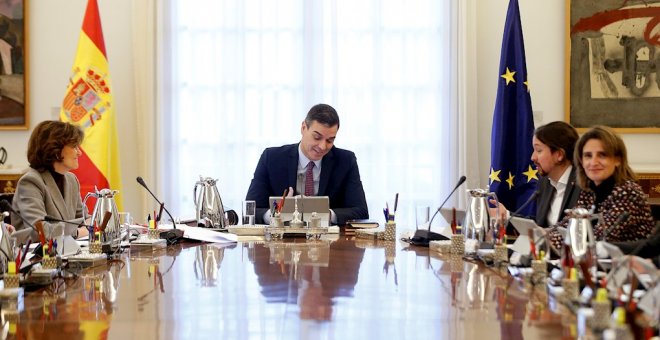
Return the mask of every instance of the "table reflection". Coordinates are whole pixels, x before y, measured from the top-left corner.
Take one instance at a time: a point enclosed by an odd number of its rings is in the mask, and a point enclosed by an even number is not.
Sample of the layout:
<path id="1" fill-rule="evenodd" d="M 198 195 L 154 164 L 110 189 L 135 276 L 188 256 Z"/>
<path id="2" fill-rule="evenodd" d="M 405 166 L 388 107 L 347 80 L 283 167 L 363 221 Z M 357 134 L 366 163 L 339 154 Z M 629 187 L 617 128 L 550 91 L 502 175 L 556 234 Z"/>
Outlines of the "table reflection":
<path id="1" fill-rule="evenodd" d="M 27 293 L 22 311 L 2 310 L 3 338 L 18 339 L 97 339 L 102 338 L 127 339 L 139 334 L 141 339 L 217 338 L 323 338 L 332 339 L 373 338 L 493 339 L 554 338 L 575 334 L 575 319 L 555 309 L 544 288 L 513 278 L 499 268 L 490 268 L 459 257 L 442 256 L 429 253 L 428 248 L 410 248 L 399 242 L 341 238 L 334 240 L 287 239 L 274 242 L 250 242 L 228 245 L 187 243 L 153 251 L 125 252 L 119 259 L 102 266 L 75 271 L 65 279 L 59 278 L 49 287 Z"/>
<path id="2" fill-rule="evenodd" d="M 353 290 L 358 279 L 360 265 L 365 249 L 357 248 L 353 242 L 335 242 L 327 240 L 316 240 L 286 239 L 280 242 L 269 242 L 254 248 L 254 269 L 261 287 L 261 293 L 269 303 L 285 303 L 299 305 L 299 315 L 302 320 L 312 320 L 327 321 L 332 320 L 333 306 L 333 299 L 337 297 L 349 297 L 353 295 Z M 344 275 L 336 275 L 340 271 Z"/>

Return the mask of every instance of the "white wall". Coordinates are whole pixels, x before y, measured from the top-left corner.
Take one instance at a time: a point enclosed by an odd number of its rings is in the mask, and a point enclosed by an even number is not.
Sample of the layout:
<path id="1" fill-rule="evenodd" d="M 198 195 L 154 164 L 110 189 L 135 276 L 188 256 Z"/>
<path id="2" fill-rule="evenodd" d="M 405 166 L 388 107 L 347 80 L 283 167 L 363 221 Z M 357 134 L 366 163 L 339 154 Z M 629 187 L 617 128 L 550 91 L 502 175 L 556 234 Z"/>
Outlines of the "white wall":
<path id="1" fill-rule="evenodd" d="M 27 12 L 29 19 L 28 37 L 30 74 L 29 79 L 31 127 L 42 120 L 58 118 L 53 114 L 59 110 L 72 66 L 87 0 L 30 0 Z M 115 105 L 119 128 L 124 201 L 126 209 L 135 215 L 144 210 L 140 203 L 144 192 L 139 190 L 135 181 L 135 176 L 142 175 L 137 163 L 142 156 L 138 154 L 136 125 L 134 68 L 143 66 L 133 64 L 131 17 L 132 13 L 131 0 L 98 0 L 102 20 L 115 100 Z M 526 47 L 527 63 L 532 93 L 532 103 L 535 113 L 541 115 L 540 124 L 564 118 L 564 76 L 565 2 L 560 0 L 543 1 L 531 0 L 519 0 Z M 509 0 L 478 0 L 477 5 L 477 107 L 479 124 L 473 140 L 479 144 L 480 168 L 483 174 L 481 185 L 485 185 L 490 161 L 490 132 L 497 82 L 502 33 Z M 624 135 L 629 151 L 630 162 L 638 169 L 647 168 L 660 170 L 660 153 L 649 150 L 648 145 L 660 145 L 660 135 L 638 135 Z M 8 162 L 15 167 L 27 167 L 25 152 L 30 131 L 0 131 L 0 146 L 7 148 L 9 155 Z"/>
<path id="2" fill-rule="evenodd" d="M 42 120 L 57 119 L 73 64 L 87 0 L 30 0 L 26 12 L 29 22 L 27 33 L 28 40 L 30 129 L 26 131 L 0 131 L 0 146 L 4 146 L 8 152 L 8 162 L 15 168 L 24 168 L 28 166 L 26 156 L 27 142 L 33 127 Z M 131 24 L 131 0 L 98 0 L 104 33 L 115 103 L 115 110 L 119 127 L 124 203 L 125 209 L 135 214 L 140 211 L 138 195 L 144 194 L 137 187 L 135 180 L 137 173 L 138 156 L 134 150 L 136 142 L 133 73 L 131 46 L 132 39 Z"/>
<path id="3" fill-rule="evenodd" d="M 565 37 L 566 33 L 565 26 L 566 14 L 565 1 L 561 0 L 540 1 L 536 0 L 519 0 L 519 4 L 524 38 L 528 73 L 531 89 L 532 106 L 535 114 L 541 117 L 536 123 L 540 125 L 556 120 L 564 120 L 564 77 Z M 485 186 L 490 163 L 490 136 L 493 110 L 497 86 L 499 60 L 505 19 L 509 0 L 477 1 L 477 45 L 478 99 L 480 166 L 484 175 L 481 184 Z M 660 171 L 660 153 L 649 148 L 650 145 L 660 145 L 660 134 L 628 134 L 623 136 L 629 152 L 629 160 L 636 171 L 651 170 Z"/>

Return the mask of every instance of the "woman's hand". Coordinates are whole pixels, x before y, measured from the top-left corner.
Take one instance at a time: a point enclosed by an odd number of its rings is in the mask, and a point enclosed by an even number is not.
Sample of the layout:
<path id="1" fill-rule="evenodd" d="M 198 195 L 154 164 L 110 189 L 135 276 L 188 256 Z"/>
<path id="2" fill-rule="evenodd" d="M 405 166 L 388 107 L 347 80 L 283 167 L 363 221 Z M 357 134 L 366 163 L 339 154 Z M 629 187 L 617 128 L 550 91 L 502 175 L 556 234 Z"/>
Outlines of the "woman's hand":
<path id="1" fill-rule="evenodd" d="M 14 226 L 10 224 L 4 223 L 6 224 L 4 224 L 6 228 L 10 235 L 11 234 L 16 230 Z"/>

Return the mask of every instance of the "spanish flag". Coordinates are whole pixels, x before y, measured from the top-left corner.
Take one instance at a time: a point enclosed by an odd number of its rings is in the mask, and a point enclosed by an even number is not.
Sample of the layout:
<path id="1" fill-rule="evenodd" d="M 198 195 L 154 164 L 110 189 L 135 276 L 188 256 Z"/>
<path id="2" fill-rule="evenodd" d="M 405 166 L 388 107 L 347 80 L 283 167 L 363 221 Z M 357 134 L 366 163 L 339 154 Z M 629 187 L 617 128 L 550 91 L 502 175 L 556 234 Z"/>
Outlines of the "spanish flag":
<path id="1" fill-rule="evenodd" d="M 81 146 L 82 155 L 79 159 L 79 168 L 74 171 L 81 184 L 81 193 L 83 197 L 89 192 L 94 192 L 95 186 L 99 189 L 106 188 L 121 191 L 121 179 L 118 149 L 118 141 L 113 97 L 108 64 L 97 0 L 88 0 L 72 72 L 60 113 L 60 119 L 65 122 L 70 122 L 80 127 L 84 132 L 85 137 Z M 121 196 L 117 195 L 115 199 L 118 209 L 122 209 Z M 93 209 L 92 202 L 88 202 L 88 208 Z"/>

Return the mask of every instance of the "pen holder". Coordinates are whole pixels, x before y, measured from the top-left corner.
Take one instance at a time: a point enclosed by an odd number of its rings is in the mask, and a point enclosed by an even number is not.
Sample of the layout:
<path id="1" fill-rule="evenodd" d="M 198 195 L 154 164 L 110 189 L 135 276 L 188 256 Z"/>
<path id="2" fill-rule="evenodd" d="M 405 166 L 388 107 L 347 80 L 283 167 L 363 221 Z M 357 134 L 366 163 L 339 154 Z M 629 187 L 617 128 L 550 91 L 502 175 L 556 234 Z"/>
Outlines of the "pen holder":
<path id="1" fill-rule="evenodd" d="M 388 221 L 385 226 L 385 230 L 383 234 L 383 238 L 381 239 L 388 241 L 394 241 L 396 238 L 396 223 L 393 221 Z"/>
<path id="2" fill-rule="evenodd" d="M 547 277 L 547 266 L 546 261 L 542 260 L 532 260 L 531 264 L 532 270 L 532 278 L 533 282 L 540 282 L 544 281 Z"/>
<path id="3" fill-rule="evenodd" d="M 562 279 L 562 286 L 564 290 L 564 294 L 563 296 L 567 299 L 571 301 L 576 301 L 579 295 L 579 281 L 575 279 Z"/>
<path id="4" fill-rule="evenodd" d="M 592 308 L 594 312 L 593 316 L 591 320 L 591 324 L 594 329 L 601 330 L 605 329 L 609 326 L 611 313 L 612 313 L 611 302 L 608 300 L 600 301 L 592 300 Z"/>
<path id="5" fill-rule="evenodd" d="M 284 226 L 281 216 L 276 216 L 272 217 L 270 225 L 272 227 L 279 228 L 283 228 Z"/>
<path id="6" fill-rule="evenodd" d="M 508 262 L 508 249 L 506 245 L 502 244 L 496 244 L 494 247 L 494 261 L 497 263 L 501 263 Z"/>
<path id="7" fill-rule="evenodd" d="M 4 288 L 7 289 L 14 288 L 18 288 L 19 286 L 19 275 L 17 274 L 5 274 L 3 279 L 4 281 Z"/>
<path id="8" fill-rule="evenodd" d="M 102 244 L 99 242 L 92 242 L 89 247 L 89 252 L 91 253 L 98 254 L 102 252 Z"/>
<path id="9" fill-rule="evenodd" d="M 160 231 L 157 229 L 149 229 L 148 232 L 148 238 L 151 239 L 159 239 L 160 237 Z"/>
<path id="10" fill-rule="evenodd" d="M 465 252 L 465 239 L 463 234 L 453 234 L 451 238 L 451 245 L 452 243 L 451 250 L 452 254 L 463 255 Z"/>
<path id="11" fill-rule="evenodd" d="M 56 269 L 57 267 L 57 258 L 53 257 L 48 257 L 50 258 L 43 258 L 41 262 L 42 268 L 47 269 Z"/>

